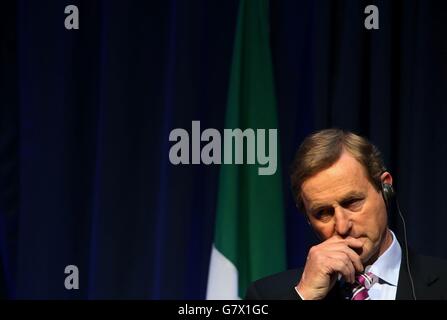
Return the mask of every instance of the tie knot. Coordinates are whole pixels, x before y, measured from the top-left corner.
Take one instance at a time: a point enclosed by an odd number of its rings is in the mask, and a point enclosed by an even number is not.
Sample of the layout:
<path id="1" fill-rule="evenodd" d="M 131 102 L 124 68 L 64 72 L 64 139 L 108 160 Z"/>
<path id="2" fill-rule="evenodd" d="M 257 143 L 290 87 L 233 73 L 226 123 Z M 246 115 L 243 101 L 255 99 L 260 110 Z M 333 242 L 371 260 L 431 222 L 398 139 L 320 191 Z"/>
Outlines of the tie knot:
<path id="1" fill-rule="evenodd" d="M 369 289 L 377 282 L 378 282 L 378 277 L 372 273 L 371 272 L 367 272 L 365 273 L 357 274 L 356 277 L 355 283 L 352 287 L 351 286 L 352 290 L 351 300 L 369 300 L 370 298 L 368 292 Z"/>
<path id="2" fill-rule="evenodd" d="M 378 282 L 378 277 L 372 273 L 370 272 L 368 272 L 366 273 L 357 274 L 356 277 L 356 281 L 359 285 L 364 286 L 367 290 L 371 288 L 371 286 Z"/>

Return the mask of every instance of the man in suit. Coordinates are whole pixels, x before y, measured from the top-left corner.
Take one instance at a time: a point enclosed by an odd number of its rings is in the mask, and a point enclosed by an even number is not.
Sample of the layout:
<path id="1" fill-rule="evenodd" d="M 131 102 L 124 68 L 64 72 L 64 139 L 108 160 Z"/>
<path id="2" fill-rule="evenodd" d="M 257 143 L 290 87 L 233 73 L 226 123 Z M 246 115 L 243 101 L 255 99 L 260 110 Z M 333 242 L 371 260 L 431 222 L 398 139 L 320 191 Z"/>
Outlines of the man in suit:
<path id="1" fill-rule="evenodd" d="M 393 179 L 391 175 L 385 168 L 380 153 L 377 148 L 364 138 L 349 132 L 336 129 L 326 129 L 311 135 L 304 140 L 297 153 L 292 168 L 291 179 L 292 189 L 298 209 L 306 214 L 307 221 L 322 242 L 309 250 L 304 268 L 286 271 L 254 282 L 247 291 L 246 299 L 300 299 L 307 300 L 330 299 L 352 299 L 356 300 L 371 299 L 383 300 L 406 299 L 440 299 L 447 298 L 447 263 L 439 259 L 421 256 L 409 251 L 406 244 L 399 241 L 396 236 L 388 227 L 387 211 L 394 193 L 392 185 Z"/>

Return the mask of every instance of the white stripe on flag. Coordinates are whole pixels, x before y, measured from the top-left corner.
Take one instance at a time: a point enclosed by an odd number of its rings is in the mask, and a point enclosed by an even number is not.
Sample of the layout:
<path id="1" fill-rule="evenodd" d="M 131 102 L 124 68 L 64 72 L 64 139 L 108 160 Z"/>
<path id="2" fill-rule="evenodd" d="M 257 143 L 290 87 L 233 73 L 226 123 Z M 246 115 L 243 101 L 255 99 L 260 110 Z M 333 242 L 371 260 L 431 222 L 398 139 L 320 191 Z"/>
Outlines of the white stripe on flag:
<path id="1" fill-rule="evenodd" d="M 209 300 L 236 300 L 241 298 L 238 295 L 238 273 L 236 268 L 231 261 L 227 259 L 224 255 L 217 250 L 213 244 L 210 263 L 206 299 Z"/>

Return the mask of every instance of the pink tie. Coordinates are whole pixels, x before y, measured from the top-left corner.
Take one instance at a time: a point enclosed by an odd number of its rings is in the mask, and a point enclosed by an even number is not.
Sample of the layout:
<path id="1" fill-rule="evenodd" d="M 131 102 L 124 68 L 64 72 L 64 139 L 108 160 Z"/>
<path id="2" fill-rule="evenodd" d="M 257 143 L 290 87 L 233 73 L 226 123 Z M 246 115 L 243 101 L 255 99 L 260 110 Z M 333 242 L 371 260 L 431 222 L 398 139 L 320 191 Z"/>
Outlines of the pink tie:
<path id="1" fill-rule="evenodd" d="M 368 293 L 369 288 L 375 283 L 376 283 L 378 279 L 375 275 L 370 272 L 362 274 L 360 274 L 356 275 L 356 281 L 353 288 L 351 300 L 370 300 Z"/>

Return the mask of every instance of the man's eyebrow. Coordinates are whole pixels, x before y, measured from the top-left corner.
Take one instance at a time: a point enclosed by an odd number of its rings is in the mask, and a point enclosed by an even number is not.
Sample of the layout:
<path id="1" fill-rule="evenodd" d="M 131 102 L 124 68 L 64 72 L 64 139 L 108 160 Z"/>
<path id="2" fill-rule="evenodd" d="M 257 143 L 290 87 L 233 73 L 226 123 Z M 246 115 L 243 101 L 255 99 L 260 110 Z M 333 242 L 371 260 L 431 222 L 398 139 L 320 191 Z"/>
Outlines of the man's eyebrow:
<path id="1" fill-rule="evenodd" d="M 365 195 L 364 193 L 359 191 L 350 191 L 337 200 L 338 203 L 342 203 L 346 201 L 358 198 L 362 198 L 366 196 Z M 329 204 L 316 202 L 311 204 L 310 207 L 309 211 L 312 212 L 325 208 L 329 206 Z"/>
<path id="2" fill-rule="evenodd" d="M 350 200 L 352 199 L 361 198 L 365 197 L 365 194 L 362 192 L 356 191 L 352 191 L 343 196 L 339 201 L 340 203 L 344 201 Z"/>

